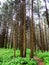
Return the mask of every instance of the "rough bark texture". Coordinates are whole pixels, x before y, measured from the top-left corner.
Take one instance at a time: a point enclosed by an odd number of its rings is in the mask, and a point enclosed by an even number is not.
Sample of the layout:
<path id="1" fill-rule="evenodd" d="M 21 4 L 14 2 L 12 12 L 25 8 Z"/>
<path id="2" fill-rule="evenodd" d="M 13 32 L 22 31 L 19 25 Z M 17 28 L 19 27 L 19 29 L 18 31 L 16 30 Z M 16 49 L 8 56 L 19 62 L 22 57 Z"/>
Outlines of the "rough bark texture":
<path id="1" fill-rule="evenodd" d="M 21 0 L 23 1 L 21 5 L 21 14 L 20 12 L 21 17 L 19 18 L 21 18 L 20 31 L 20 50 L 21 56 L 25 57 L 26 55 L 26 17 L 25 13 L 26 15 L 25 10 L 25 1 Z M 22 13 L 23 13 L 23 14 L 22 15 Z"/>
<path id="2" fill-rule="evenodd" d="M 26 15 L 25 4 L 25 0 L 24 2 L 24 8 L 23 6 L 24 10 L 24 30 L 23 28 L 24 31 L 23 36 L 24 34 L 23 45 L 23 49 L 24 47 L 23 52 L 23 56 L 26 57 Z"/>
<path id="3" fill-rule="evenodd" d="M 33 58 L 33 54 L 35 41 L 35 35 L 34 26 L 33 15 L 33 0 L 32 1 L 32 20 L 30 22 L 30 46 L 31 52 L 30 57 Z"/>

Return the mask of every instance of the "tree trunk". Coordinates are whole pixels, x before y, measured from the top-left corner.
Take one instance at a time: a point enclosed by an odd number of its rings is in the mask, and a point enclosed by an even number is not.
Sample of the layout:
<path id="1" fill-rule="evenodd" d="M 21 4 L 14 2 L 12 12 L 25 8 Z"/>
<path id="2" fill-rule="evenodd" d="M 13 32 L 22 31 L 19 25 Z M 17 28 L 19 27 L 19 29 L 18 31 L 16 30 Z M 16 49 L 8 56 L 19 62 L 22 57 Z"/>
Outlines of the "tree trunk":
<path id="1" fill-rule="evenodd" d="M 16 53 L 17 41 L 17 24 L 14 24 L 13 27 L 13 43 L 14 53 L 14 57 L 16 57 Z"/>
<path id="2" fill-rule="evenodd" d="M 34 49 L 35 39 L 35 34 L 34 27 L 33 16 L 33 0 L 32 1 L 32 20 L 30 22 L 30 46 L 31 52 L 30 57 L 33 58 L 34 52 L 33 54 Z"/>
<path id="3" fill-rule="evenodd" d="M 23 57 L 26 57 L 26 15 L 25 4 L 25 0 L 24 2 L 24 6 L 23 4 L 24 8 L 23 6 L 24 10 L 24 28 L 23 31 L 24 29 L 23 36 Z"/>
<path id="4" fill-rule="evenodd" d="M 46 17 L 48 25 L 49 27 L 49 21 L 48 16 L 48 12 L 46 0 L 44 0 L 45 2 L 46 13 Z"/>
<path id="5" fill-rule="evenodd" d="M 23 1 L 21 5 L 21 15 L 20 13 L 21 18 L 20 31 L 20 39 L 21 37 L 20 41 L 21 39 L 20 46 L 20 50 L 21 56 L 26 57 L 26 17 L 25 4 L 25 0 L 21 0 Z M 23 13 L 23 14 L 22 15 L 22 13 Z"/>

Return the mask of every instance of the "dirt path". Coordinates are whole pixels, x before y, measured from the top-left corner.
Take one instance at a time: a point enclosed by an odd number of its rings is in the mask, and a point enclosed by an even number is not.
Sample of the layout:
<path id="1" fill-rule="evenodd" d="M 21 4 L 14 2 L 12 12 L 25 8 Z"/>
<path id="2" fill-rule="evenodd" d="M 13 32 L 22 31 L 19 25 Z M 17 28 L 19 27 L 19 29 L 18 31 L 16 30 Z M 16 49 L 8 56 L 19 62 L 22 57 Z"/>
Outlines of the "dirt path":
<path id="1" fill-rule="evenodd" d="M 42 59 L 37 58 L 39 57 L 34 57 L 34 58 L 38 63 L 38 65 L 44 65 L 43 61 L 42 60 Z"/>

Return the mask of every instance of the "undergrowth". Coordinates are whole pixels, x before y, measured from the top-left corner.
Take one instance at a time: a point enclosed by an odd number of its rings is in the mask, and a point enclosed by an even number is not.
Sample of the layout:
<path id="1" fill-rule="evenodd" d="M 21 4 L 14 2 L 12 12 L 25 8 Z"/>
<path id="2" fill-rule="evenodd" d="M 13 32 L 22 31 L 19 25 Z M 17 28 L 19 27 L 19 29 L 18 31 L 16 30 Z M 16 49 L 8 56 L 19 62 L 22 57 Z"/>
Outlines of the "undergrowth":
<path id="1" fill-rule="evenodd" d="M 14 54 L 12 53 L 14 53 L 13 50 L 14 49 L 3 49 L 5 48 L 1 49 L 0 47 L 0 65 L 37 65 L 37 62 L 33 59 L 34 58 L 30 59 L 30 49 L 27 49 L 26 52 L 26 57 L 24 58 L 20 57 L 20 50 L 18 50 L 20 49 L 16 50 L 16 58 L 13 57 Z"/>

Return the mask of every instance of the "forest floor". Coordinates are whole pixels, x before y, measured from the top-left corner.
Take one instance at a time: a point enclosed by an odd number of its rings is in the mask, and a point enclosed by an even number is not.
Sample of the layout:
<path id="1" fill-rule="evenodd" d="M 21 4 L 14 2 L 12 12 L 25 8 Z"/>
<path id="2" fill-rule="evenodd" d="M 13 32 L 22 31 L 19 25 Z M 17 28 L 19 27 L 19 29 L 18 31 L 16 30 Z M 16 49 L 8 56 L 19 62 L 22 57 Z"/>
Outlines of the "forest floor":
<path id="1" fill-rule="evenodd" d="M 44 62 L 42 61 L 43 60 L 37 57 L 34 57 L 34 58 L 38 63 L 38 65 L 44 65 Z"/>

